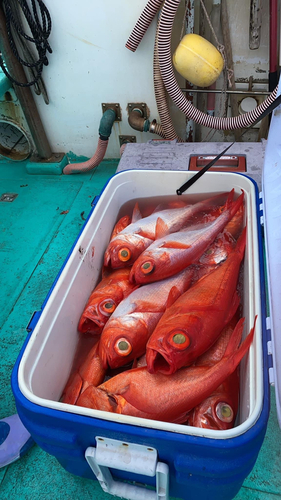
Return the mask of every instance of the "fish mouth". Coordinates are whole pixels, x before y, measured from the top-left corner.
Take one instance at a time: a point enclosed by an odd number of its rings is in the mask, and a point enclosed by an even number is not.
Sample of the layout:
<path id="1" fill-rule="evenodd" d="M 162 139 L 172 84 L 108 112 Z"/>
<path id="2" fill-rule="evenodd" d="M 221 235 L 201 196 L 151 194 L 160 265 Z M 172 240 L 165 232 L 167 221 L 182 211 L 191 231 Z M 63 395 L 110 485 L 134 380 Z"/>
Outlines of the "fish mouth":
<path id="1" fill-rule="evenodd" d="M 167 356 L 164 355 L 159 352 L 152 349 L 151 349 L 147 352 L 146 356 L 147 362 L 147 368 L 149 372 L 153 374 L 158 372 L 166 375 L 170 375 L 175 372 L 175 370 L 171 364 L 171 363 Z"/>
<path id="2" fill-rule="evenodd" d="M 78 330 L 82 333 L 99 334 L 104 326 L 105 322 L 101 320 L 98 318 L 88 318 L 86 317 L 80 320 L 78 327 Z"/>

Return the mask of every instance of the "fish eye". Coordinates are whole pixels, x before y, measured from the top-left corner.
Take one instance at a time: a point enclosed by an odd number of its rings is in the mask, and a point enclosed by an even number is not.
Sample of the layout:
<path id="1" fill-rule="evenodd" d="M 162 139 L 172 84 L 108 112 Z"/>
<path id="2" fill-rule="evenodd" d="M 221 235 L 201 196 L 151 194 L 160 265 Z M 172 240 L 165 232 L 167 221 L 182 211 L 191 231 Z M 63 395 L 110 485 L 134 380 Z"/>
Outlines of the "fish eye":
<path id="1" fill-rule="evenodd" d="M 131 257 L 131 253 L 129 249 L 125 247 L 122 247 L 118 252 L 118 257 L 121 262 L 127 262 Z"/>
<path id="2" fill-rule="evenodd" d="M 109 314 L 113 313 L 116 308 L 116 304 L 115 303 L 112 299 L 107 299 L 109 300 L 104 300 L 100 305 L 101 312 L 104 314 L 111 315 Z"/>
<path id="3" fill-rule="evenodd" d="M 114 348 L 117 354 L 122 356 L 126 356 L 130 354 L 132 350 L 132 347 L 130 343 L 127 339 L 123 338 L 120 338 L 115 344 Z"/>
<path id="4" fill-rule="evenodd" d="M 221 420 L 222 422 L 226 422 L 228 423 L 232 422 L 233 418 L 234 418 L 234 414 L 233 410 L 230 405 L 224 402 L 221 402 L 217 404 L 216 409 L 216 414 L 220 421 Z"/>
<path id="5" fill-rule="evenodd" d="M 148 274 L 152 273 L 154 269 L 154 264 L 152 262 L 148 261 L 146 262 L 144 262 L 141 266 L 141 270 L 145 275 Z"/>
<path id="6" fill-rule="evenodd" d="M 174 330 L 171 334 L 169 340 L 169 342 L 172 346 L 177 347 L 177 348 L 182 350 L 187 348 L 190 344 L 190 339 L 186 333 L 182 330 Z"/>

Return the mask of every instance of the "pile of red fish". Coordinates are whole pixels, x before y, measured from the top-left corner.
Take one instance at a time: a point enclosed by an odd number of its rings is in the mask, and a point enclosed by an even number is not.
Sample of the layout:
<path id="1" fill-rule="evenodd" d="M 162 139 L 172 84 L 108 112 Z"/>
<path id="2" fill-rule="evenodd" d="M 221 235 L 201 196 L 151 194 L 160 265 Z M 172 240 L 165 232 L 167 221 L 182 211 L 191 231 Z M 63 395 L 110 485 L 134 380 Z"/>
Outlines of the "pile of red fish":
<path id="1" fill-rule="evenodd" d="M 176 202 L 156 207 L 151 214 L 143 217 L 137 203 L 131 216 L 122 217 L 115 226 L 104 255 L 103 277 L 91 294 L 79 321 L 78 330 L 81 336 L 94 335 L 97 341 L 69 378 L 62 395 L 62 402 L 120 414 L 222 430 L 233 427 L 238 409 L 239 395 L 239 380 L 238 365 L 250 346 L 254 335 L 254 327 L 241 344 L 244 320 L 241 316 L 241 299 L 238 292 L 239 275 L 246 245 L 246 229 L 244 222 L 244 192 L 236 200 L 234 190 L 191 204 Z"/>

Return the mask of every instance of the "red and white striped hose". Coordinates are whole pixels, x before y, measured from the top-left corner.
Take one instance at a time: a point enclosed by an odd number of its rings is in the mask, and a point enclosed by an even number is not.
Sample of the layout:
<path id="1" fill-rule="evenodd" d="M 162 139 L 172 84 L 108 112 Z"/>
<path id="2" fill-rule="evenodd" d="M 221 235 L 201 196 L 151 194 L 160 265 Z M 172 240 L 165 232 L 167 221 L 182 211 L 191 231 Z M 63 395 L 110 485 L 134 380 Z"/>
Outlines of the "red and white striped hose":
<path id="1" fill-rule="evenodd" d="M 133 52 L 135 52 L 147 30 L 163 2 L 163 0 L 149 0 L 143 11 L 140 16 L 134 28 L 131 33 L 125 46 Z"/>
<path id="2" fill-rule="evenodd" d="M 159 63 L 163 81 L 167 91 L 171 98 L 183 113 L 187 116 L 189 120 L 193 120 L 199 124 L 210 128 L 228 130 L 232 130 L 250 126 L 265 110 L 275 99 L 277 94 L 277 88 L 258 106 L 252 111 L 236 117 L 223 118 L 210 116 L 195 108 L 182 92 L 175 77 L 171 57 L 171 37 L 174 18 L 181 0 L 165 0 L 161 14 L 159 24 L 158 52 L 159 56 Z"/>
<path id="3" fill-rule="evenodd" d="M 175 139 L 179 142 L 184 142 L 177 134 L 174 128 L 173 123 L 171 117 L 164 84 L 162 78 L 159 65 L 158 48 L 158 43 L 159 21 L 157 26 L 154 49 L 153 70 L 154 90 L 157 107 L 163 132 L 163 137 L 167 140 L 175 140 Z"/>
<path id="4" fill-rule="evenodd" d="M 108 140 L 103 140 L 99 138 L 98 143 L 98 145 L 95 153 L 92 158 L 84 162 L 75 164 L 69 164 L 63 169 L 63 173 L 67 175 L 72 174 L 90 171 L 91 170 L 99 165 L 103 159 L 105 155 L 108 143 Z"/>

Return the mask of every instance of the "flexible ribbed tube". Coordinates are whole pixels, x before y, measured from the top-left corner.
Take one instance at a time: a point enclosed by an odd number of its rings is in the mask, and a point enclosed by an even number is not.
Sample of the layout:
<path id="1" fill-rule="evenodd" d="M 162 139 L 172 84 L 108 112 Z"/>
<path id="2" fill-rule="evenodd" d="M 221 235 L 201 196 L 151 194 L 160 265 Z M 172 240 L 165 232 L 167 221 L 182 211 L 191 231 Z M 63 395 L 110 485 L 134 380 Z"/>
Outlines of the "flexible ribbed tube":
<path id="1" fill-rule="evenodd" d="M 169 107 L 167 101 L 167 97 L 161 74 L 159 65 L 158 50 L 159 21 L 157 27 L 155 40 L 154 51 L 153 70 L 154 90 L 156 102 L 161 124 L 164 134 L 165 140 L 172 140 L 177 139 L 178 142 L 184 142 L 177 134 L 175 130 L 170 116 L 170 112 Z"/>
<path id="2" fill-rule="evenodd" d="M 157 12 L 161 6 L 164 0 L 149 0 L 147 4 L 141 14 L 136 24 L 129 37 L 125 46 L 134 53 L 138 47 L 138 46 L 146 32 Z"/>
<path id="3" fill-rule="evenodd" d="M 160 68 L 163 81 L 169 95 L 182 112 L 187 116 L 189 120 L 193 120 L 199 124 L 210 128 L 228 130 L 232 130 L 250 126 L 266 109 L 275 99 L 277 94 L 277 88 L 258 106 L 252 111 L 236 117 L 223 118 L 210 116 L 202 112 L 193 106 L 186 98 L 180 88 L 175 77 L 172 64 L 171 53 L 171 38 L 173 22 L 180 0 L 165 0 L 161 14 L 159 24 L 158 51 Z"/>
<path id="4" fill-rule="evenodd" d="M 160 136 L 165 139 L 166 139 L 166 137 L 162 126 L 155 121 L 157 120 L 153 120 L 150 125 L 149 130 L 150 133 L 153 133 Z"/>
<path id="5" fill-rule="evenodd" d="M 108 140 L 103 140 L 99 138 L 98 143 L 98 145 L 95 153 L 92 158 L 84 162 L 75 164 L 69 164 L 63 169 L 63 173 L 67 175 L 72 174 L 90 171 L 91 170 L 99 165 L 103 159 L 105 155 L 108 143 Z"/>
<path id="6" fill-rule="evenodd" d="M 124 151 L 126 147 L 127 143 L 123 143 L 121 147 L 120 148 L 120 158 L 124 152 Z"/>

